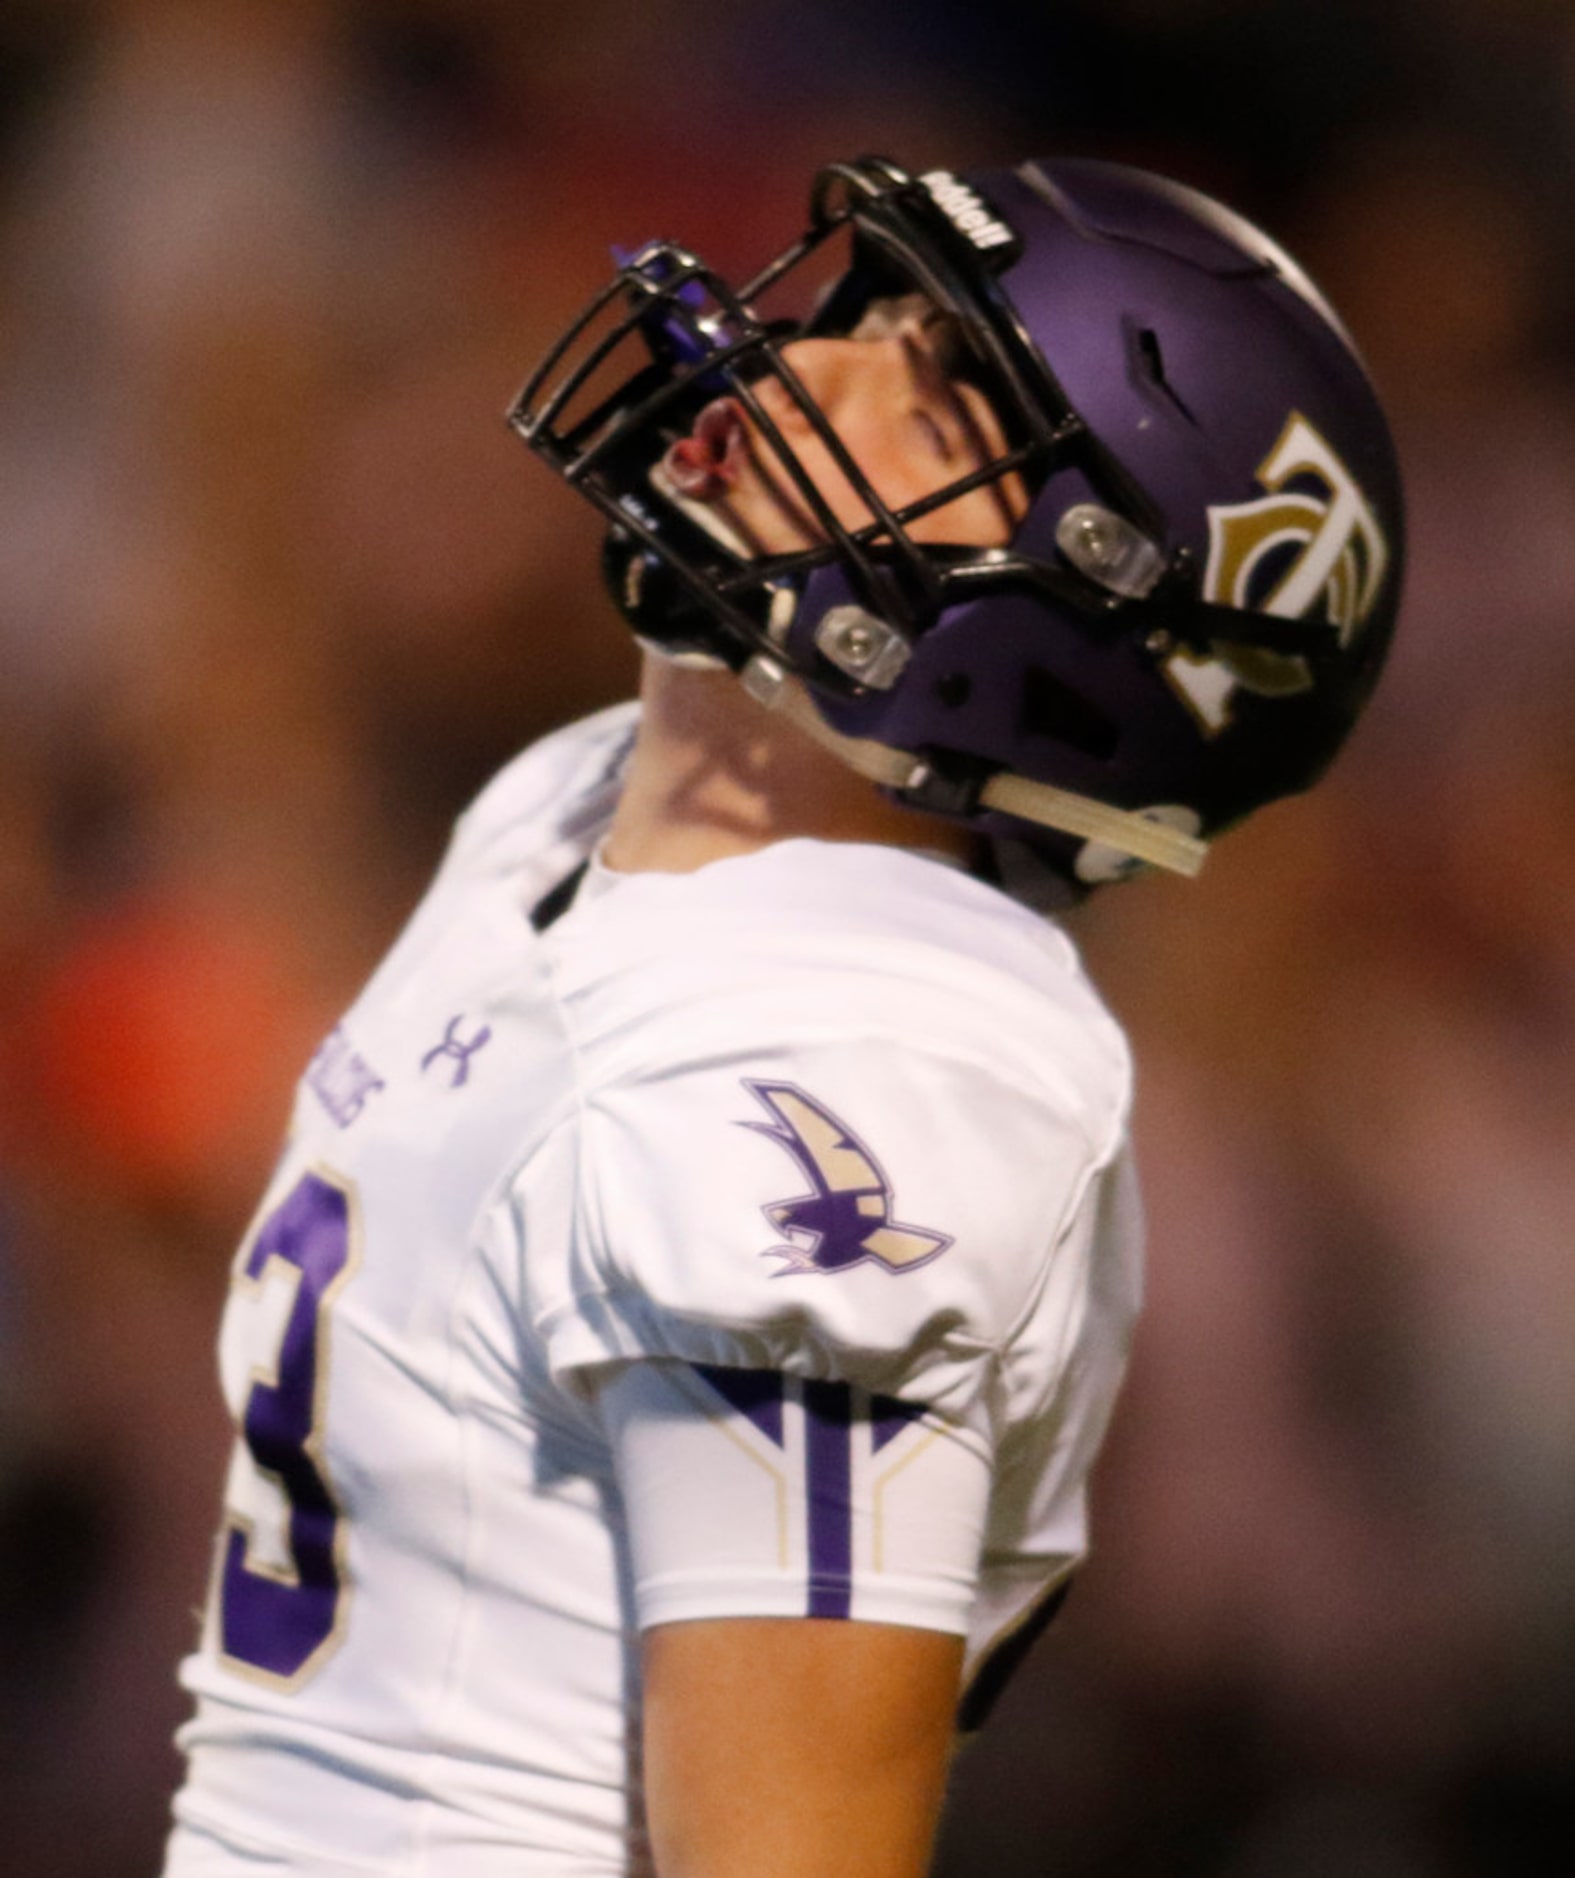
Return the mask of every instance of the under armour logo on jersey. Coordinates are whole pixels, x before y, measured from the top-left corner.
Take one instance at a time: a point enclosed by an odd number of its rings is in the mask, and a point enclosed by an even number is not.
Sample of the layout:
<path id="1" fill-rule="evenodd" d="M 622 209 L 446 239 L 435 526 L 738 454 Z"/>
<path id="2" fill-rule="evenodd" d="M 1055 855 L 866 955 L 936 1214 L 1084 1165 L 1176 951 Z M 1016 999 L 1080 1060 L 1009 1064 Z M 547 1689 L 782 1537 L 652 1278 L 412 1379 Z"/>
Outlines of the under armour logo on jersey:
<path id="1" fill-rule="evenodd" d="M 850 1128 L 820 1103 L 792 1084 L 746 1080 L 744 1085 L 775 1119 L 768 1123 L 749 1121 L 740 1124 L 777 1142 L 793 1157 L 813 1187 L 810 1193 L 762 1206 L 771 1227 L 788 1237 L 762 1254 L 787 1261 L 779 1275 L 841 1272 L 869 1259 L 900 1275 L 938 1256 L 953 1242 L 949 1236 L 892 1220 L 893 1191 L 878 1163 Z"/>
<path id="2" fill-rule="evenodd" d="M 459 1027 L 463 1021 L 462 1013 L 451 1019 L 446 1027 L 443 1040 L 421 1058 L 421 1070 L 423 1074 L 440 1061 L 452 1065 L 450 1088 L 464 1087 L 469 1077 L 471 1060 L 491 1039 L 491 1027 L 484 1025 L 468 1040 L 459 1036 Z"/>
<path id="3" fill-rule="evenodd" d="M 1303 415 L 1293 411 L 1255 476 L 1267 495 L 1247 502 L 1209 507 L 1210 549 L 1202 590 L 1208 601 L 1283 618 L 1304 618 L 1320 612 L 1341 646 L 1349 645 L 1376 605 L 1391 558 L 1390 547 L 1376 513 L 1342 459 Z M 1219 643 L 1206 655 L 1180 651 L 1167 662 L 1167 675 L 1209 735 L 1227 726 L 1237 688 L 1270 697 L 1308 690 L 1313 680 L 1305 659 L 1264 649 Z"/>

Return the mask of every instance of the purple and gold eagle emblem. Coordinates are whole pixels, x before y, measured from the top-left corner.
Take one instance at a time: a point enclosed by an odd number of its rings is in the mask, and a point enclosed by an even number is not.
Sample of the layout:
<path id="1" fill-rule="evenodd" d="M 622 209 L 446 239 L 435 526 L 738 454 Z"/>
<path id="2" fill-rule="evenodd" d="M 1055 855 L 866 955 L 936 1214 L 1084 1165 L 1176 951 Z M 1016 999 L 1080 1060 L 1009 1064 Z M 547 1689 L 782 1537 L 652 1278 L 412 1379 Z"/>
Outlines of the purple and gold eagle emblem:
<path id="1" fill-rule="evenodd" d="M 897 1275 L 908 1272 L 938 1256 L 954 1242 L 948 1235 L 893 1220 L 893 1191 L 877 1160 L 853 1131 L 831 1111 L 794 1084 L 745 1079 L 744 1085 L 773 1118 L 770 1122 L 748 1121 L 740 1124 L 777 1142 L 794 1158 L 813 1190 L 794 1198 L 766 1203 L 761 1209 L 774 1230 L 786 1237 L 761 1255 L 786 1261 L 778 1276 L 837 1273 L 871 1259 Z"/>

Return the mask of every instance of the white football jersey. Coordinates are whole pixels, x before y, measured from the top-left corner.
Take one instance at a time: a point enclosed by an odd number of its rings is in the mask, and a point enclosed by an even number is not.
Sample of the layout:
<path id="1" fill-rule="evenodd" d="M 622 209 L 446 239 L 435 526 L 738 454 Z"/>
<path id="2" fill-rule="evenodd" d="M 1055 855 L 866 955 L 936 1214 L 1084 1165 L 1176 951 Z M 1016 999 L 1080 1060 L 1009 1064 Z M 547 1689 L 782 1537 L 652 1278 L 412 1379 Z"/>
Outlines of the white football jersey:
<path id="1" fill-rule="evenodd" d="M 547 740 L 509 766 L 461 822 L 437 879 L 400 940 L 302 1077 L 286 1151 L 236 1262 L 220 1367 L 238 1430 L 202 1643 L 182 1672 L 196 1699 L 168 1878 L 374 1873 L 413 1878 L 603 1878 L 646 1871 L 638 1774 L 640 1626 L 707 1617 L 795 1614 L 919 1625 L 963 1634 L 977 1688 L 1001 1643 L 1028 1630 L 1085 1551 L 1084 1484 L 1116 1391 L 1139 1293 L 1138 1216 L 1126 1150 L 1129 1056 L 1062 931 L 959 870 L 899 849 L 793 840 L 685 875 L 587 873 L 572 904 L 559 889 L 606 832 L 636 720 L 624 706 Z"/>

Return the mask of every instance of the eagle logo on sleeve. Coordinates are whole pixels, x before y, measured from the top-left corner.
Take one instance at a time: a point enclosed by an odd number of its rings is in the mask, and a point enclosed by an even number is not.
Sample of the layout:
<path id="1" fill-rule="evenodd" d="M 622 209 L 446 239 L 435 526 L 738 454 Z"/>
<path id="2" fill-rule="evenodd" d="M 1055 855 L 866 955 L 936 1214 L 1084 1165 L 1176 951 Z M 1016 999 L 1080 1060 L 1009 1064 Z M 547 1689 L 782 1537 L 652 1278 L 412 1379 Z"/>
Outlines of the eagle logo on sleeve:
<path id="1" fill-rule="evenodd" d="M 794 1198 L 767 1203 L 761 1208 L 772 1227 L 785 1238 L 761 1254 L 786 1261 L 778 1276 L 837 1273 L 871 1259 L 897 1275 L 908 1272 L 938 1256 L 954 1242 L 948 1235 L 894 1221 L 892 1188 L 879 1164 L 855 1133 L 825 1106 L 791 1083 L 746 1080 L 744 1085 L 773 1118 L 770 1122 L 748 1121 L 740 1124 L 778 1143 L 793 1157 L 813 1190 Z"/>

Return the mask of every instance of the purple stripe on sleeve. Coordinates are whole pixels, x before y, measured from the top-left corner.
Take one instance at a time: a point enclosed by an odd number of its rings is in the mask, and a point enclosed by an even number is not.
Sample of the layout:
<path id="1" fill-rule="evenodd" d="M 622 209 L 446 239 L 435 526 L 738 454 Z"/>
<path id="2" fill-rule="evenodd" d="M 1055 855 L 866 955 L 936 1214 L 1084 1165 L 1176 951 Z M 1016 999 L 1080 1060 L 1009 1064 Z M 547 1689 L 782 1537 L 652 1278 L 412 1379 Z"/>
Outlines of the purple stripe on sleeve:
<path id="1" fill-rule="evenodd" d="M 732 1407 L 752 1423 L 762 1435 L 779 1447 L 785 1446 L 784 1419 L 784 1376 L 775 1370 L 751 1370 L 709 1365 L 694 1364 L 695 1372 Z"/>
<path id="2" fill-rule="evenodd" d="M 909 1426 L 921 1419 L 926 1412 L 925 1406 L 879 1395 L 871 1395 L 870 1408 L 873 1452 L 878 1453 Z"/>
<path id="3" fill-rule="evenodd" d="M 851 1388 L 841 1383 L 806 1381 L 804 1386 L 809 1581 L 808 1616 L 843 1619 L 850 1616 L 852 1583 L 852 1479 Z"/>

